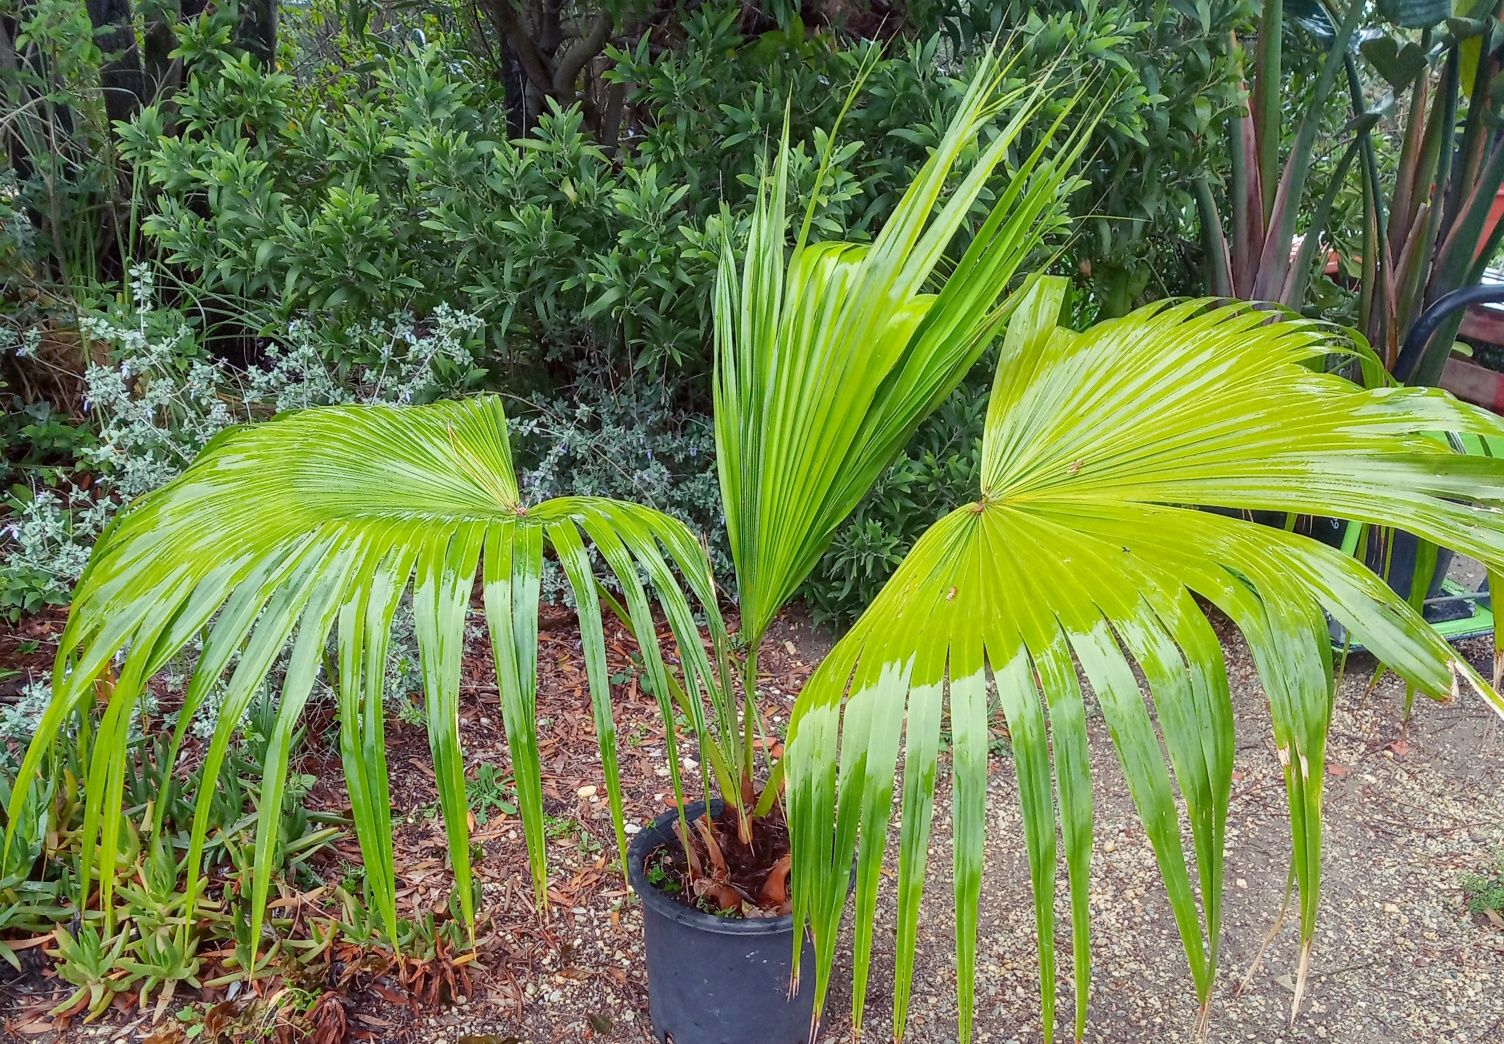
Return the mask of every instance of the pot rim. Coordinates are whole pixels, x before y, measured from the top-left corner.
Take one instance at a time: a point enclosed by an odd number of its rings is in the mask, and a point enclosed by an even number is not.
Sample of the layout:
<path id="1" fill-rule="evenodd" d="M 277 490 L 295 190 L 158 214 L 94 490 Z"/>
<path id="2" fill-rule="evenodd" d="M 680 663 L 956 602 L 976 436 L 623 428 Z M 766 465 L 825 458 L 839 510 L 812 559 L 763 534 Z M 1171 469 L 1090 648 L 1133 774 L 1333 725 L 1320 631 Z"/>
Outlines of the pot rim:
<path id="1" fill-rule="evenodd" d="M 647 881 L 643 864 L 648 854 L 656 848 L 673 840 L 672 824 L 678 819 L 678 809 L 670 809 L 657 817 L 633 837 L 628 848 L 628 879 L 633 890 L 654 913 L 690 928 L 716 934 L 753 937 L 791 936 L 794 931 L 793 915 L 768 918 L 731 918 L 718 916 L 687 906 Z M 696 801 L 683 806 L 686 818 L 693 819 L 704 813 L 707 802 Z M 711 815 L 717 814 L 722 806 L 720 799 L 709 802 Z"/>

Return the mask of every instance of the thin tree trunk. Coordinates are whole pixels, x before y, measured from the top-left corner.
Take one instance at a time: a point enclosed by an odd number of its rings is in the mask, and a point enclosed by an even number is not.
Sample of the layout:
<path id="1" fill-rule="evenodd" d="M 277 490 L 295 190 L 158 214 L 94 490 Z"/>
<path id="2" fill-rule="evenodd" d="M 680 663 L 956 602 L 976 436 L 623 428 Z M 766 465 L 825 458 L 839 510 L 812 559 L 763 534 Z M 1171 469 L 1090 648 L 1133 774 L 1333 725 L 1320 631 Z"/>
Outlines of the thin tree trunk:
<path id="1" fill-rule="evenodd" d="M 519 5 L 510 0 L 477 0 L 498 40 L 506 62 L 500 73 L 507 100 L 509 129 L 515 134 L 525 133 L 535 124 L 548 97 L 565 106 L 583 101 L 587 125 L 593 133 L 600 133 L 602 112 L 598 97 L 581 97 L 581 77 L 610 40 L 614 21 L 604 8 L 565 27 L 560 0 L 534 0 L 529 4 Z"/>
<path id="2" fill-rule="evenodd" d="M 154 100 L 177 88 L 176 77 L 173 73 L 175 62 L 168 56 L 177 44 L 172 22 L 179 13 L 177 0 L 142 0 L 142 12 L 145 24 L 144 41 L 144 72 L 150 99 Z"/>
<path id="3" fill-rule="evenodd" d="M 275 62 L 276 43 L 277 0 L 239 0 L 239 16 L 236 32 L 236 43 L 265 67 L 271 68 Z"/>
<path id="4" fill-rule="evenodd" d="M 536 108 L 530 106 L 529 91 L 530 85 L 516 52 L 509 41 L 504 36 L 500 41 L 502 56 L 501 78 L 505 101 L 508 132 L 513 137 L 520 137 L 526 134 L 536 116 Z"/>
<path id="5" fill-rule="evenodd" d="M 29 93 L 22 88 L 21 79 L 22 63 L 13 43 L 20 29 L 17 20 L 0 16 L 0 87 L 7 110 L 12 113 L 18 113 L 22 106 L 30 103 Z M 19 120 L 9 120 L 0 138 L 0 154 L 22 182 L 31 176 L 32 167 L 19 128 Z"/>
<path id="6" fill-rule="evenodd" d="M 95 29 L 95 39 L 103 56 L 100 68 L 100 81 L 104 94 L 106 113 L 111 121 L 130 119 L 140 107 L 147 94 L 147 86 L 137 43 L 130 0 L 86 0 L 86 10 Z"/>

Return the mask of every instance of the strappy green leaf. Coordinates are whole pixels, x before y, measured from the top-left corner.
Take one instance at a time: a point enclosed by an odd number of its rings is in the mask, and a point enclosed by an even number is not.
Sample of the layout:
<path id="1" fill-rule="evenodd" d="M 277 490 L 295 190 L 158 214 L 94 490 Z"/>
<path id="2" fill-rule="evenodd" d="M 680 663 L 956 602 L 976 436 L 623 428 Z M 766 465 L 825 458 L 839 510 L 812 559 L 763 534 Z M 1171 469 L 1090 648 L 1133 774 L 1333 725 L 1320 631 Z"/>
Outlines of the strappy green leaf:
<path id="1" fill-rule="evenodd" d="M 1068 134 L 1060 130 L 1078 100 L 1052 98 L 1045 81 L 1004 90 L 1010 66 L 988 57 L 972 80 L 947 131 L 871 244 L 807 241 L 818 186 L 786 252 L 789 154 L 786 135 L 771 172 L 760 185 L 744 258 L 739 265 L 728 242 L 721 258 L 713 310 L 715 334 L 715 429 L 717 461 L 729 542 L 735 566 L 743 635 L 752 648 L 828 547 L 834 533 L 924 419 L 955 387 L 1001 331 L 1011 307 L 1010 283 L 1024 262 L 1064 224 L 1072 170 L 1093 121 L 1085 119 Z M 960 259 L 952 264 L 944 255 L 997 174 L 1009 174 Z M 1004 111 L 1010 116 L 988 141 L 977 140 Z M 1015 158 L 1026 128 L 1036 136 L 1030 150 Z M 1039 119 L 1047 103 L 1060 109 L 1050 125 Z"/>

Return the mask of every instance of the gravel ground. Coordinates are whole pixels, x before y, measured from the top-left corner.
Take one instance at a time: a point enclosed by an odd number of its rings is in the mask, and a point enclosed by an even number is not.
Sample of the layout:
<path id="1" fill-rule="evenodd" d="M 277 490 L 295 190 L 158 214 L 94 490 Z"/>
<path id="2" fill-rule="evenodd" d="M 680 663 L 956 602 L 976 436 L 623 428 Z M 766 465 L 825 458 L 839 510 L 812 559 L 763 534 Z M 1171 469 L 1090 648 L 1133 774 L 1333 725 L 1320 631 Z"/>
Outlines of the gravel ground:
<path id="1" fill-rule="evenodd" d="M 1234 992 L 1280 908 L 1290 845 L 1282 782 L 1259 682 L 1244 648 L 1229 640 L 1229 667 L 1238 713 L 1238 747 L 1228 835 L 1225 945 L 1209 1034 L 1210 1041 L 1489 1042 L 1504 1040 L 1504 933 L 1468 914 L 1461 881 L 1504 855 L 1504 739 L 1495 716 L 1476 702 L 1419 706 L 1408 728 L 1403 723 L 1403 686 L 1391 677 L 1369 692 L 1372 661 L 1355 661 L 1340 689 L 1333 726 L 1327 789 L 1322 911 L 1305 1003 L 1293 1027 L 1288 1023 L 1299 931 L 1289 920 L 1245 993 Z M 1105 726 L 1097 720 L 1091 728 L 1097 799 L 1092 891 L 1093 983 L 1086 1040 L 1109 1042 L 1191 1041 L 1196 1011 L 1191 982 L 1149 845 L 1132 808 Z M 1039 1040 L 1031 903 L 1012 773 L 994 774 L 980 933 L 977 1041 Z M 942 888 L 927 896 L 921 931 L 918 992 L 906 1038 L 916 1042 L 955 1041 L 954 978 L 947 897 Z M 888 1035 L 885 995 L 869 1011 L 865 1032 Z M 936 834 L 936 869 L 945 867 L 949 836 Z M 1068 911 L 1061 903 L 1059 947 L 1069 948 Z M 1477 661 L 1488 655 L 1487 642 L 1472 642 L 1464 650 Z M 1071 1010 L 1068 970 L 1063 970 L 1061 1010 Z M 892 940 L 891 913 L 880 922 L 878 938 Z M 1066 1015 L 1056 1032 L 1070 1033 Z"/>
<path id="2" fill-rule="evenodd" d="M 1245 993 L 1233 993 L 1280 906 L 1290 845 L 1282 785 L 1259 681 L 1239 640 L 1225 640 L 1238 718 L 1238 749 L 1228 837 L 1226 919 L 1222 965 L 1208 1039 L 1213 1042 L 1504 1042 L 1504 931 L 1467 913 L 1462 881 L 1504 860 L 1504 732 L 1491 712 L 1473 699 L 1440 706 L 1421 700 L 1408 727 L 1403 720 L 1403 687 L 1391 677 L 1370 690 L 1372 662 L 1356 656 L 1339 690 L 1332 735 L 1326 805 L 1325 877 L 1321 921 L 1304 1008 L 1292 1028 L 1289 1019 L 1298 932 L 1288 923 Z M 373 1040 L 433 1044 L 536 1044 L 585 1041 L 649 1041 L 639 908 L 609 867 L 609 822 L 593 765 L 563 754 L 545 762 L 552 812 L 580 827 L 553 839 L 550 862 L 556 900 L 546 916 L 531 914 L 517 829 L 500 821 L 484 835 L 487 857 L 479 865 L 490 923 L 464 1003 L 415 1012 L 369 997 L 353 999 L 352 1024 Z M 1149 846 L 1133 812 L 1104 724 L 1090 723 L 1096 786 L 1096 842 L 1092 870 L 1093 984 L 1086 1040 L 1104 1042 L 1193 1041 L 1196 1006 L 1188 972 Z M 980 939 L 976 1038 L 983 1043 L 1040 1040 L 1032 910 L 1011 764 L 1005 756 L 994 760 Z M 947 798 L 938 803 L 908 1041 L 934 1044 L 956 1040 Z M 826 650 L 825 639 L 793 620 L 765 648 L 764 709 L 785 721 L 791 693 Z M 630 720 L 621 725 L 630 816 L 643 822 L 664 805 L 661 746 L 648 732 L 638 746 Z M 892 894 L 880 903 L 874 971 L 863 1033 L 871 1040 L 891 1036 Z M 433 871 L 421 887 L 443 894 L 442 836 L 433 820 L 414 819 L 402 828 L 398 851 Z M 16 1040 L 166 1041 L 140 1018 Z M 500 755 L 485 699 L 465 708 L 467 747 L 477 761 Z M 849 1040 L 849 962 L 841 959 L 823 1041 Z M 1069 1040 L 1069 924 L 1062 906 L 1059 1036 Z M 559 683 L 540 693 L 540 713 L 565 713 L 572 683 L 567 665 Z M 1492 652 L 1482 639 L 1461 648 L 1480 668 Z M 418 781 L 398 793 L 414 805 L 431 799 Z M 622 707 L 651 723 L 650 700 Z"/>

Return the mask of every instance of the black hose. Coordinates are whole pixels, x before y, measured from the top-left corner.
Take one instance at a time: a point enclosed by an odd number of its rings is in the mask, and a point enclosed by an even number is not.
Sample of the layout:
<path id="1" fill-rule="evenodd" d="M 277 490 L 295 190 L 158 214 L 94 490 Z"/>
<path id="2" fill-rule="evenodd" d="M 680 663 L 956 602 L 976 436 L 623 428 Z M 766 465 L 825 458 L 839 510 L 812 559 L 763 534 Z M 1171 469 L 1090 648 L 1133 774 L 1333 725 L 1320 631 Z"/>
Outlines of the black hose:
<path id="1" fill-rule="evenodd" d="M 1426 346 L 1444 321 L 1454 312 L 1474 305 L 1504 303 L 1504 284 L 1481 284 L 1459 289 L 1446 294 L 1429 306 L 1410 328 L 1397 358 L 1393 374 L 1401 383 L 1408 383 L 1419 363 Z"/>

